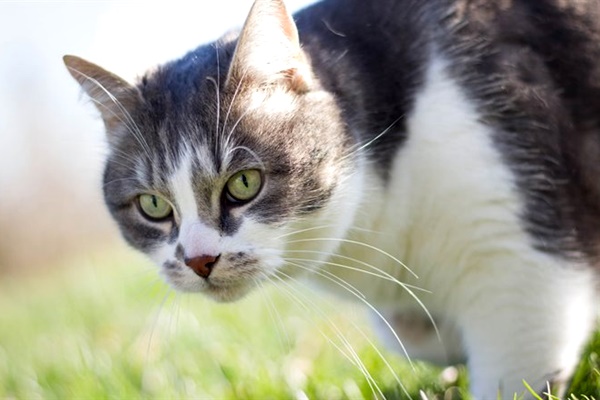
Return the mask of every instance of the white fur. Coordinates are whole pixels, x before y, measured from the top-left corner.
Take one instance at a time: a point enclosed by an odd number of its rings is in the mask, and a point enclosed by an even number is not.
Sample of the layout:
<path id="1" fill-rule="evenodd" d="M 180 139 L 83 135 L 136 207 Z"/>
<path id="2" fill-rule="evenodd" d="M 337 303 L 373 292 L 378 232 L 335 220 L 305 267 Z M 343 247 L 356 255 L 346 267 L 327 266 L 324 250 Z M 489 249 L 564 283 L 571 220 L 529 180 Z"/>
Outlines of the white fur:
<path id="1" fill-rule="evenodd" d="M 365 261 L 388 272 L 400 280 L 430 290 L 431 294 L 415 292 L 430 312 L 437 317 L 442 340 L 440 345 L 432 329 L 429 336 L 405 344 L 411 356 L 440 360 L 458 358 L 463 347 L 469 359 L 473 394 L 479 399 L 495 399 L 500 390 L 503 399 L 524 392 L 523 378 L 534 388 L 541 390 L 546 380 L 566 377 L 572 372 L 582 346 L 594 323 L 594 281 L 591 268 L 585 268 L 535 250 L 518 217 L 524 208 L 512 175 L 491 140 L 492 130 L 480 122 L 475 107 L 445 70 L 445 62 L 436 56 L 430 64 L 424 88 L 418 94 L 415 108 L 408 121 L 409 138 L 396 158 L 388 188 L 384 188 L 371 172 L 364 184 L 373 191 L 363 197 L 364 205 L 356 220 L 357 226 L 377 232 L 353 231 L 351 237 L 377 247 L 401 260 L 418 275 L 418 280 L 388 255 L 353 244 L 341 244 L 341 254 Z M 418 313 L 425 319 L 422 307 L 399 285 L 380 279 L 368 279 L 363 275 L 324 265 L 327 269 L 358 287 L 376 307 L 389 317 Z M 399 333 L 411 326 L 396 326 Z"/>
<path id="2" fill-rule="evenodd" d="M 185 257 L 190 258 L 207 255 L 216 256 L 220 254 L 219 235 L 215 229 L 208 226 L 199 219 L 195 193 L 193 189 L 192 182 L 191 165 L 192 161 L 190 155 L 187 153 L 180 163 L 180 166 L 170 180 L 175 199 L 177 199 L 179 213 L 181 218 L 179 240 L 185 250 Z"/>
<path id="3" fill-rule="evenodd" d="M 179 166 L 170 179 L 170 186 L 177 203 L 177 216 L 181 223 L 185 223 L 196 219 L 198 215 L 198 208 L 196 202 L 196 197 L 193 190 L 192 184 L 191 165 L 192 161 L 189 154 L 184 154 L 180 162 Z"/>

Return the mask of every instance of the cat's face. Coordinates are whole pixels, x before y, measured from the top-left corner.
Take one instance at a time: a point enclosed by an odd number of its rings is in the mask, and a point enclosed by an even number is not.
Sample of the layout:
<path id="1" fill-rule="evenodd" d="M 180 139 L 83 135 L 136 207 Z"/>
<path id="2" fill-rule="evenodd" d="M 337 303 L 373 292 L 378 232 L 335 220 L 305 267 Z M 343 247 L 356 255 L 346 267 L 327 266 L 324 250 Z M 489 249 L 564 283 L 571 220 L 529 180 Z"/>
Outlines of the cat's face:
<path id="1" fill-rule="evenodd" d="M 111 150 L 104 176 L 104 191 L 106 202 L 127 241 L 153 259 L 168 282 L 178 290 L 203 292 L 218 300 L 226 301 L 239 298 L 262 280 L 276 279 L 311 268 L 336 248 L 335 238 L 343 236 L 354 215 L 358 188 L 350 182 L 358 172 L 352 141 L 332 96 L 320 88 L 299 48 L 295 28 L 284 9 L 273 13 L 271 20 L 266 20 L 259 1 L 255 6 L 237 43 L 222 43 L 219 54 L 216 46 L 207 46 L 149 74 L 135 87 L 92 64 L 73 57 L 65 59 L 72 73 L 99 106 L 107 128 Z M 261 65 L 265 50 L 261 42 L 266 42 L 277 56 Z M 253 19 L 253 13 L 261 16 L 260 22 Z M 282 36 L 273 42 L 274 33 Z"/>
<path id="2" fill-rule="evenodd" d="M 204 291 L 219 299 L 232 299 L 244 293 L 266 275 L 285 265 L 284 258 L 314 258 L 314 253 L 289 253 L 303 248 L 330 252 L 330 243 L 295 242 L 308 236 L 292 232 L 322 226 L 332 226 L 307 232 L 310 237 L 331 237 L 336 227 L 344 224 L 337 219 L 350 218 L 341 200 L 353 170 L 348 155 L 351 149 L 331 98 L 323 92 L 301 94 L 277 90 L 238 92 L 233 102 L 234 93 L 220 92 L 221 108 L 217 117 L 215 88 L 212 80 L 205 80 L 200 86 L 198 96 L 203 99 L 197 107 L 190 107 L 182 114 L 170 109 L 153 124 L 155 110 L 152 106 L 131 116 L 141 131 L 139 138 L 123 126 L 120 140 L 115 143 L 107 164 L 104 185 L 106 202 L 130 244 L 150 255 L 159 266 L 166 279 L 176 288 L 187 291 Z M 189 265 L 198 257 L 203 257 L 208 266 L 198 265 L 196 273 Z"/>

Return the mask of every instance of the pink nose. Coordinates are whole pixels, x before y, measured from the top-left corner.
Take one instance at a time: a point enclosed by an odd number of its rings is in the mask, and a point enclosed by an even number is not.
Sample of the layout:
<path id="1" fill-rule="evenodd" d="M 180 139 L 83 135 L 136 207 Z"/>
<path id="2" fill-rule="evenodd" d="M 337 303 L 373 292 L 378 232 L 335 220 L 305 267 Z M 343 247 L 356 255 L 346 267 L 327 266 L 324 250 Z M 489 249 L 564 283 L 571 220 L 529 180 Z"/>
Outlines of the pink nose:
<path id="1" fill-rule="evenodd" d="M 192 258 L 185 258 L 184 263 L 189 267 L 198 275 L 201 277 L 206 278 L 210 275 L 214 266 L 217 262 L 220 256 L 220 255 L 215 256 L 205 255 Z"/>

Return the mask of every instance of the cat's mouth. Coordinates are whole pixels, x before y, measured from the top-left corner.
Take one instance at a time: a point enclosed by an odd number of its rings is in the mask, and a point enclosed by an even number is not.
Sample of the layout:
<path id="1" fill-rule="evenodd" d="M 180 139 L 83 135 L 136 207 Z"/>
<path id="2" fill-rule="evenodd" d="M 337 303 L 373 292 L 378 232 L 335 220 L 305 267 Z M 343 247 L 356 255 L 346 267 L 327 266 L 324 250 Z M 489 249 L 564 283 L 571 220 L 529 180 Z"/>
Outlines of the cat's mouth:
<path id="1" fill-rule="evenodd" d="M 168 262 L 163 264 L 162 273 L 166 281 L 174 288 L 180 291 L 192 293 L 202 293 L 216 301 L 223 302 L 229 302 L 237 300 L 243 297 L 255 287 L 255 279 L 252 279 L 252 271 L 248 269 L 241 270 L 224 265 L 216 265 L 212 273 L 203 275 L 181 262 Z"/>

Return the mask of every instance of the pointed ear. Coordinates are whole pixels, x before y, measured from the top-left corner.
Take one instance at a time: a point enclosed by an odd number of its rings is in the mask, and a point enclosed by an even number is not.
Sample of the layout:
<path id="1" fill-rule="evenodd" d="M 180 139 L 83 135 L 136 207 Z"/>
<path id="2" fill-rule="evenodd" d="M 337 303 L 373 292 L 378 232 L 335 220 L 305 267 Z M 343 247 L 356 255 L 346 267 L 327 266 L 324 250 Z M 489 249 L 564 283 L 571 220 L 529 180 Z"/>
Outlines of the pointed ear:
<path id="1" fill-rule="evenodd" d="M 295 24 L 291 16 L 288 12 L 282 0 L 256 0 L 249 14 L 239 37 L 227 78 L 227 84 L 230 85 L 243 79 L 258 85 L 283 84 L 289 89 L 298 93 L 306 92 L 310 89 L 312 72 L 304 54 L 300 47 L 298 32 Z"/>
<path id="2" fill-rule="evenodd" d="M 128 114 L 134 108 L 140 105 L 141 98 L 139 92 L 135 87 L 119 77 L 90 62 L 78 57 L 69 55 L 64 55 L 63 60 L 70 73 L 94 103 L 101 114 L 107 130 L 109 134 L 120 124 L 127 124 Z"/>

